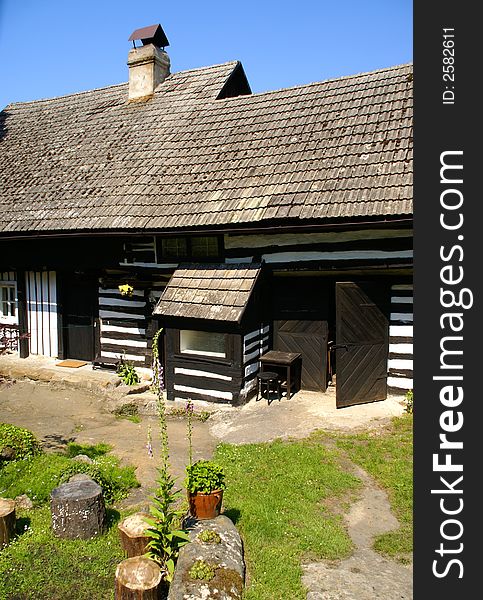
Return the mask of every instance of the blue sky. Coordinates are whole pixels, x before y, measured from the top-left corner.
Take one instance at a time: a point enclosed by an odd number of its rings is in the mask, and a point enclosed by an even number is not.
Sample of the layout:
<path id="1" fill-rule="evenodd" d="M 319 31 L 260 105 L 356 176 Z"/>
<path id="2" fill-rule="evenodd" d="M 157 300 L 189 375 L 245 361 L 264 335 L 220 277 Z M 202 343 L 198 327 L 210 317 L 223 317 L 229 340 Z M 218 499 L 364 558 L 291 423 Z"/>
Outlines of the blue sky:
<path id="1" fill-rule="evenodd" d="M 0 0 L 0 109 L 12 102 L 51 97 L 128 81 L 126 60 L 131 44 L 127 39 L 134 29 L 160 22 L 170 42 L 171 72 L 238 59 L 242 62 L 254 92 L 277 89 L 385 67 L 412 61 L 412 0 L 303 0 L 284 2 L 279 0 L 209 1 L 162 2 L 157 0 Z"/>

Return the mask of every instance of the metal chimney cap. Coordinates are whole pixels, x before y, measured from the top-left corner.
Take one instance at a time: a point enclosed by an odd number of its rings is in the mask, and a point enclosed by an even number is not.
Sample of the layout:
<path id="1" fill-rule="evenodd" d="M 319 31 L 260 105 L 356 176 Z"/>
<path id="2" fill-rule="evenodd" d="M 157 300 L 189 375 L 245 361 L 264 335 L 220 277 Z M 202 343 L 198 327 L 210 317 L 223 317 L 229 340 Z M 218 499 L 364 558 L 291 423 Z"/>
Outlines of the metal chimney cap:
<path id="1" fill-rule="evenodd" d="M 169 42 L 160 24 L 153 25 L 138 29 L 133 32 L 127 41 L 133 41 L 133 45 L 135 40 L 142 40 L 143 45 L 152 44 L 158 47 L 163 47 L 169 46 Z"/>

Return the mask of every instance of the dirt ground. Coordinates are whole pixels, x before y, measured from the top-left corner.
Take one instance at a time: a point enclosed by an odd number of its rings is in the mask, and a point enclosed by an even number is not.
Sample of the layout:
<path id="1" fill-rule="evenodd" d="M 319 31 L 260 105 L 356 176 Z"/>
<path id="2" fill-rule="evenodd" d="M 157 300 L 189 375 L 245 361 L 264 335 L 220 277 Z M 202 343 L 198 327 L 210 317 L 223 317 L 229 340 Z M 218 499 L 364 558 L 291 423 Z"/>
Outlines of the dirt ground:
<path id="1" fill-rule="evenodd" d="M 301 438 L 308 436 L 310 432 L 319 429 L 346 432 L 352 432 L 379 429 L 387 425 L 392 417 L 400 415 L 404 412 L 403 396 L 390 396 L 384 401 L 358 405 L 340 409 L 336 408 L 335 387 L 329 386 L 325 393 L 301 390 L 289 399 L 284 396 L 281 400 L 273 399 L 269 404 L 266 399 L 252 400 L 241 407 L 228 411 L 219 411 L 210 420 L 210 431 L 217 439 L 234 444 L 266 442 L 276 439 Z"/>
<path id="2" fill-rule="evenodd" d="M 142 487 L 132 497 L 133 502 L 146 496 L 155 484 L 157 460 L 160 445 L 158 422 L 156 417 L 140 416 L 140 423 L 134 423 L 126 419 L 119 419 L 107 411 L 105 398 L 82 390 L 57 388 L 42 382 L 19 381 L 12 385 L 0 387 L 0 420 L 24 427 L 34 432 L 48 449 L 60 449 L 70 441 L 85 444 L 107 443 L 113 446 L 113 451 L 123 462 L 136 466 L 136 475 Z M 186 422 L 182 418 L 172 417 L 168 419 L 168 433 L 170 444 L 170 459 L 174 474 L 181 482 L 184 477 L 184 471 L 188 458 L 188 448 Z M 211 457 L 217 441 L 209 434 L 209 424 L 194 420 L 192 436 L 194 460 Z M 149 457 L 147 449 L 148 430 L 151 426 L 154 458 Z"/>

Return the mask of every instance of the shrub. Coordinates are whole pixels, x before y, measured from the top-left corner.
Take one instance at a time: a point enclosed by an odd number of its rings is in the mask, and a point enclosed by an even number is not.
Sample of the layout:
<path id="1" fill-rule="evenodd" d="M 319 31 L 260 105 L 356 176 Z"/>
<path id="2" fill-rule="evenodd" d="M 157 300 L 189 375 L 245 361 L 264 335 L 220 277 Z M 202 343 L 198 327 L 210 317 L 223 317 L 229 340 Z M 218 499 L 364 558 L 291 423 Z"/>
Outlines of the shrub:
<path id="1" fill-rule="evenodd" d="M 222 467 L 212 461 L 200 460 L 193 464 L 186 467 L 187 477 L 185 481 L 186 489 L 191 493 L 202 493 L 207 494 L 217 490 L 225 489 L 225 475 Z"/>
<path id="2" fill-rule="evenodd" d="M 73 475 L 77 473 L 85 473 L 91 477 L 102 487 L 105 500 L 108 504 L 126 497 L 130 489 L 139 486 L 134 474 L 134 467 L 120 467 L 118 459 L 112 456 L 101 456 L 92 464 L 73 461 L 64 454 L 48 453 L 9 463 L 0 472 L 0 496 L 15 497 L 26 493 L 36 505 L 49 501 L 52 490 L 59 485 L 67 481 Z"/>
<path id="3" fill-rule="evenodd" d="M 134 367 L 131 363 L 121 360 L 117 367 L 116 371 L 118 375 L 122 380 L 124 384 L 129 385 L 134 385 L 139 383 L 140 379 Z"/>
<path id="4" fill-rule="evenodd" d="M 26 429 L 5 423 L 0 423 L 0 456 L 10 450 L 11 458 L 17 460 L 40 454 L 42 450 L 39 442 L 33 433 Z"/>
<path id="5" fill-rule="evenodd" d="M 99 457 L 95 463 L 91 464 L 80 462 L 72 462 L 62 471 L 59 483 L 66 483 L 74 474 L 83 473 L 89 476 L 101 486 L 105 502 L 111 504 L 126 497 L 130 488 L 139 486 L 134 473 L 134 467 L 119 467 L 119 462 L 116 457 Z"/>

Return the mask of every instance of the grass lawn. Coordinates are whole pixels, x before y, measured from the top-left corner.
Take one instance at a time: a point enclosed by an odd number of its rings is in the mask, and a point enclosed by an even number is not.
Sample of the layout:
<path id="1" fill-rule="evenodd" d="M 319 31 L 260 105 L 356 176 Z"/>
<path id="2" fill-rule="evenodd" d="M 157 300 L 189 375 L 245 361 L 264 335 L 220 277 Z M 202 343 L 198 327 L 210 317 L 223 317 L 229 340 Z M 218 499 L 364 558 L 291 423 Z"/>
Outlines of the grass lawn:
<path id="1" fill-rule="evenodd" d="M 69 444 L 66 453 L 44 453 L 21 460 L 13 461 L 0 468 L 0 496 L 12 498 L 26 493 L 36 506 L 49 500 L 52 489 L 68 480 L 75 473 L 86 473 L 101 485 L 105 501 L 109 504 L 125 497 L 131 488 L 139 486 L 134 474 L 134 467 L 120 467 L 118 458 L 109 454 L 110 446 L 98 443 L 95 447 L 76 444 Z M 90 455 L 94 463 L 88 464 L 71 460 L 78 454 Z"/>
<path id="2" fill-rule="evenodd" d="M 352 543 L 345 530 L 341 515 L 349 506 L 360 486 L 360 481 L 346 470 L 340 455 L 346 455 L 372 475 L 388 493 L 392 508 L 402 525 L 399 530 L 379 537 L 375 542 L 375 550 L 400 560 L 406 559 L 412 550 L 412 414 L 392 420 L 392 425 L 382 432 L 348 435 L 320 432 L 304 440 L 237 446 L 222 444 L 217 448 L 214 459 L 225 467 L 227 482 L 224 501 L 226 515 L 234 520 L 244 539 L 248 576 L 248 586 L 244 596 L 245 600 L 305 600 L 306 592 L 301 582 L 303 560 L 344 558 L 352 552 Z M 0 496 L 12 497 L 26 492 L 38 505 L 33 511 L 18 511 L 17 538 L 0 553 L 0 600 L 36 600 L 41 597 L 50 600 L 112 600 L 115 567 L 124 557 L 120 546 L 116 523 L 120 516 L 115 510 L 109 511 L 110 527 L 105 534 L 92 540 L 60 540 L 51 534 L 50 513 L 47 503 L 50 492 L 72 467 L 70 456 L 80 453 L 88 454 L 95 459 L 96 474 L 113 498 L 120 498 L 136 482 L 132 471 L 120 469 L 115 458 L 108 455 L 109 447 L 100 445 L 94 448 L 70 447 L 67 455 L 46 454 L 8 464 L 0 469 Z M 87 467 L 75 462 L 75 469 Z"/>
<path id="3" fill-rule="evenodd" d="M 301 560 L 322 558 L 333 559 L 347 557 L 352 549 L 352 544 L 343 526 L 341 517 L 336 514 L 347 508 L 360 482 L 345 470 L 337 459 L 342 453 L 363 467 L 388 491 L 392 508 L 402 524 L 401 530 L 383 535 L 376 540 L 375 550 L 404 561 L 412 549 L 412 414 L 394 420 L 392 426 L 378 434 L 343 435 L 321 432 L 304 440 L 289 442 L 276 441 L 272 443 L 241 446 L 222 445 L 217 448 L 215 459 L 224 466 L 227 474 L 227 488 L 224 502 L 227 515 L 235 521 L 244 540 L 249 583 L 244 597 L 248 600 L 306 599 L 306 592 L 301 583 Z M 329 507 L 336 507 L 335 513 Z"/>
<path id="4" fill-rule="evenodd" d="M 36 600 L 42 598 L 50 600 L 101 600 L 113 598 L 115 567 L 124 557 L 120 544 L 116 523 L 120 517 L 119 512 L 108 508 L 108 528 L 105 534 L 91 540 L 61 540 L 52 534 L 50 509 L 48 505 L 51 490 L 65 480 L 76 471 L 87 471 L 103 488 L 104 497 L 114 502 L 127 495 L 129 489 L 138 485 L 132 467 L 120 467 L 117 458 L 108 454 L 110 447 L 101 443 L 96 446 L 73 445 L 69 446 L 66 453 L 47 453 L 9 463 L 0 468 L 0 496 L 13 498 L 18 495 L 27 494 L 34 502 L 34 510 L 17 510 L 16 536 L 10 545 L 0 551 L 0 600 Z M 77 454 L 86 454 L 95 459 L 94 464 L 78 463 L 70 459 Z"/>
<path id="5" fill-rule="evenodd" d="M 295 442 L 276 441 L 272 443 L 235 446 L 224 444 L 218 447 L 215 458 L 226 470 L 228 486 L 224 497 L 225 513 L 235 521 L 243 536 L 250 584 L 246 592 L 246 599 L 286 600 L 305 599 L 306 594 L 301 582 L 301 559 L 305 557 L 333 559 L 349 555 L 353 546 L 342 524 L 341 517 L 333 514 L 326 506 L 326 501 L 335 497 L 345 500 L 349 492 L 358 488 L 359 480 L 339 467 L 337 461 L 337 452 L 326 448 L 321 444 L 309 439 Z"/>
<path id="6" fill-rule="evenodd" d="M 374 544 L 374 549 L 382 554 L 393 557 L 402 562 L 407 562 L 413 549 L 413 414 L 409 414 L 393 419 L 391 426 L 384 435 L 370 434 L 347 436 L 340 437 L 337 442 L 338 447 L 346 451 L 350 458 L 368 472 L 388 493 L 392 511 L 401 523 L 400 529 L 377 537 Z"/>
<path id="7" fill-rule="evenodd" d="M 35 600 L 43 598 L 50 600 L 106 600 L 114 598 L 114 576 L 116 565 L 125 558 L 120 545 L 116 524 L 120 514 L 108 508 L 109 528 L 106 534 L 90 540 L 60 540 L 54 536 L 51 529 L 50 510 L 47 505 L 30 511 L 17 511 L 17 529 L 18 537 L 0 553 L 0 600 Z"/>

